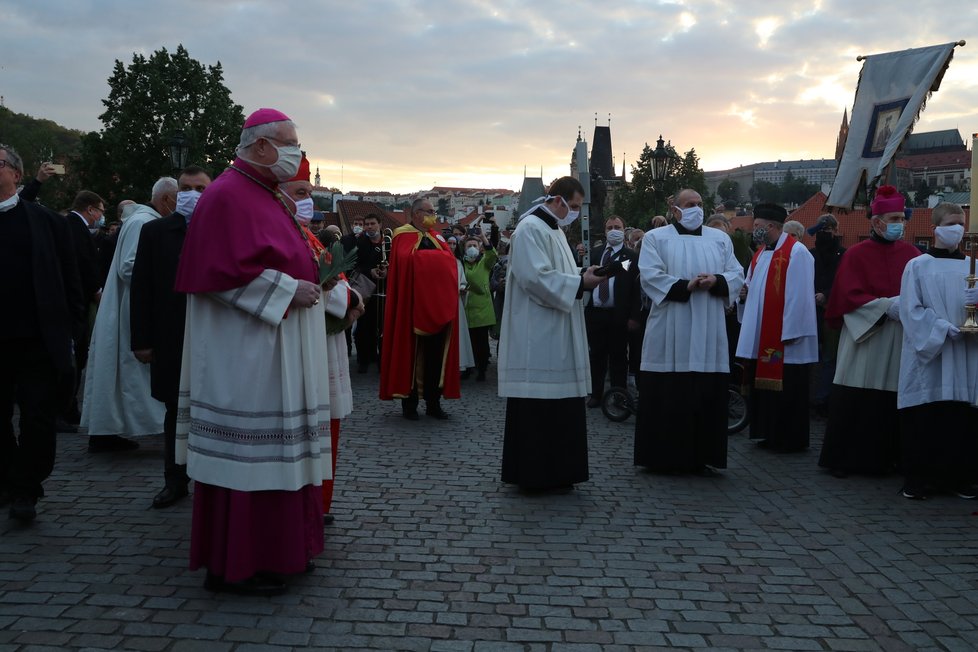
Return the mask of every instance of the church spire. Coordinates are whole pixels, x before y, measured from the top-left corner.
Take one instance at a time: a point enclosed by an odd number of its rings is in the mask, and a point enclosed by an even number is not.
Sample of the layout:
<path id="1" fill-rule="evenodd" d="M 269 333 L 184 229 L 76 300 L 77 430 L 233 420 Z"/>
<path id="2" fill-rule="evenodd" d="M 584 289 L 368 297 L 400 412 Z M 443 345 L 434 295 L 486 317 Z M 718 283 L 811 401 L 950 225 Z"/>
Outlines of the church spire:
<path id="1" fill-rule="evenodd" d="M 315 186 L 319 187 L 321 184 L 321 179 L 319 169 L 317 165 L 315 176 Z"/>

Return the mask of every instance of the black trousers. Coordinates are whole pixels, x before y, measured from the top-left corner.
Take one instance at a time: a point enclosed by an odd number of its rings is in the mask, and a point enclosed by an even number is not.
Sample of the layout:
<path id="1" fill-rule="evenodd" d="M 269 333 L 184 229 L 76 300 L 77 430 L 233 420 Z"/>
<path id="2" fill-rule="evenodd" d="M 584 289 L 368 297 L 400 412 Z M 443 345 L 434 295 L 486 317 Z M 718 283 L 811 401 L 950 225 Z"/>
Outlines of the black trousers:
<path id="1" fill-rule="evenodd" d="M 490 356 L 489 335 L 491 326 L 483 326 L 468 329 L 468 333 L 471 342 L 476 369 L 482 371 L 487 369 Z"/>
<path id="2" fill-rule="evenodd" d="M 353 338 L 357 349 L 357 360 L 359 365 L 366 365 L 379 360 L 379 334 L 383 325 L 379 319 L 379 308 L 378 301 L 383 300 L 377 297 L 373 297 L 366 302 L 364 314 L 358 319 Z"/>
<path id="3" fill-rule="evenodd" d="M 56 453 L 56 438 L 55 419 L 59 405 L 59 373 L 40 338 L 7 340 L 2 343 L 3 352 L 0 356 L 0 405 L 2 409 L 0 428 L 0 486 L 6 487 L 14 494 L 37 498 L 43 496 L 42 483 L 53 470 Z M 12 412 L 15 401 L 20 411 L 19 436 L 15 436 L 12 423 Z"/>
<path id="4" fill-rule="evenodd" d="M 164 420 L 164 477 L 166 486 L 185 486 L 190 482 L 186 472 L 186 465 L 178 465 L 175 461 L 175 443 L 177 412 L 177 402 L 166 401 L 165 405 L 166 409 Z"/>
<path id="5" fill-rule="evenodd" d="M 610 379 L 612 387 L 625 387 L 627 383 L 627 323 L 619 323 L 614 320 L 614 309 L 586 308 L 585 318 L 588 340 L 591 371 L 592 396 L 600 399 L 603 395 L 605 378 L 610 366 Z"/>
<path id="6" fill-rule="evenodd" d="M 440 399 L 443 391 L 440 386 L 444 349 L 448 328 L 434 335 L 417 337 L 418 354 L 422 368 L 422 394 L 429 411 L 440 407 Z M 420 399 L 416 382 L 410 396 L 402 399 L 402 410 L 406 412 L 416 411 Z"/>

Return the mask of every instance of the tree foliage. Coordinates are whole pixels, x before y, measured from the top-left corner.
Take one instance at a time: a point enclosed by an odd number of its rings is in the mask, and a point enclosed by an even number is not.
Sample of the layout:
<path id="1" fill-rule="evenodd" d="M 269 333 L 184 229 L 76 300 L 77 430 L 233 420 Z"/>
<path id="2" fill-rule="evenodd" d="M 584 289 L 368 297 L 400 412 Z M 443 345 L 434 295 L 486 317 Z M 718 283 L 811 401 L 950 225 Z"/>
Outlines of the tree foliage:
<path id="1" fill-rule="evenodd" d="M 7 108 L 0 106 L 0 142 L 8 145 L 18 152 L 24 163 L 24 183 L 33 178 L 42 162 L 50 161 L 66 165 L 66 175 L 53 177 L 42 186 L 39 201 L 53 208 L 60 208 L 69 204 L 80 187 L 77 168 L 73 163 L 83 138 L 83 132 L 65 128 L 50 120 L 35 118 L 29 115 L 14 112 Z"/>
<path id="2" fill-rule="evenodd" d="M 616 191 L 614 205 L 616 213 L 623 216 L 627 224 L 647 229 L 654 215 L 666 213 L 667 206 L 666 199 L 684 188 L 690 188 L 699 192 L 703 199 L 706 215 L 713 211 L 713 198 L 706 188 L 705 175 L 699 164 L 699 159 L 693 147 L 681 157 L 676 156 L 671 170 L 666 179 L 659 183 L 654 180 L 652 163 L 654 150 L 646 143 L 638 160 L 632 167 L 631 180 Z"/>
<path id="3" fill-rule="evenodd" d="M 741 198 L 741 191 L 738 183 L 726 177 L 718 186 L 716 195 L 723 201 L 728 201 L 739 202 Z"/>
<path id="4" fill-rule="evenodd" d="M 172 173 L 168 144 L 178 130 L 183 130 L 190 143 L 188 163 L 202 166 L 216 177 L 232 160 L 244 118 L 242 107 L 232 101 L 230 91 L 223 83 L 223 70 L 220 62 L 206 66 L 191 57 L 181 44 L 172 55 L 164 47 L 148 56 L 135 53 L 128 67 L 117 59 L 108 82 L 111 91 L 102 102 L 106 110 L 99 117 L 103 124 L 102 132 L 88 135 L 83 141 L 81 166 L 86 187 L 101 193 L 110 203 L 123 198 L 147 202 L 152 185 L 158 177 Z"/>
<path id="5" fill-rule="evenodd" d="M 796 177 L 790 169 L 786 172 L 781 185 L 762 180 L 756 181 L 750 190 L 750 198 L 754 202 L 801 205 L 820 190 L 819 184 L 810 183 L 803 177 Z"/>

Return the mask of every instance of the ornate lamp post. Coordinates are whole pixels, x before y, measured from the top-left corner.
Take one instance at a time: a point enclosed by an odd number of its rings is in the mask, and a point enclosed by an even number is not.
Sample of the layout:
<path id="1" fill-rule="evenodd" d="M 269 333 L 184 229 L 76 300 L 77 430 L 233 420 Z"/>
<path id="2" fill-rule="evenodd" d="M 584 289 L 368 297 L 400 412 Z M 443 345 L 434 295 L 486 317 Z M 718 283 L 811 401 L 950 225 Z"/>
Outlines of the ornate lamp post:
<path id="1" fill-rule="evenodd" d="M 190 147 L 190 142 L 183 130 L 176 130 L 168 145 L 171 167 L 175 176 L 187 165 Z"/>
<path id="2" fill-rule="evenodd" d="M 666 144 L 661 134 L 657 141 L 657 145 L 652 154 L 652 167 L 653 179 L 657 194 L 665 194 L 664 187 L 664 182 L 673 175 L 678 165 L 679 157 L 671 143 Z"/>

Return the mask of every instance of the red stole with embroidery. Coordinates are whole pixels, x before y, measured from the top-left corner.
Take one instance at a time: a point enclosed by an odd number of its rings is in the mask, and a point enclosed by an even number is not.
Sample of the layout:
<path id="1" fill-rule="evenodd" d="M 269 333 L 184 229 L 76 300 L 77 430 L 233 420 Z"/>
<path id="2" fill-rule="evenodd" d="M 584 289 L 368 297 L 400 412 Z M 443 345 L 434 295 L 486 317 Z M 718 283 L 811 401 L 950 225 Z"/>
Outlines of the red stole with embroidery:
<path id="1" fill-rule="evenodd" d="M 787 235 L 783 245 L 774 251 L 767 272 L 765 295 L 763 301 L 759 345 L 754 386 L 758 389 L 782 391 L 783 387 L 784 357 L 784 344 L 782 340 L 786 284 L 786 277 L 792 248 L 796 241 L 793 236 Z M 752 274 L 758 259 L 766 249 L 761 247 L 756 253 L 751 263 Z"/>

